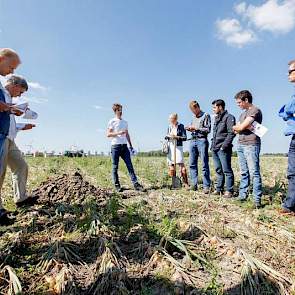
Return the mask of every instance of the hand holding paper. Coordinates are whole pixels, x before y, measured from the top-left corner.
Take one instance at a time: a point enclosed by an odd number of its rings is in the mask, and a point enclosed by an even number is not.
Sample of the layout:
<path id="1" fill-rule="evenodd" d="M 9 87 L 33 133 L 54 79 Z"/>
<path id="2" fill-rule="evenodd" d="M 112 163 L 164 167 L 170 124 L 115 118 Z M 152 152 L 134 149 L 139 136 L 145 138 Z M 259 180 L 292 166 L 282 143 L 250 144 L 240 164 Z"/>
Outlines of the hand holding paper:
<path id="1" fill-rule="evenodd" d="M 34 124 L 21 123 L 17 123 L 16 126 L 16 127 L 18 131 L 23 130 L 30 130 L 35 127 L 37 126 Z"/>
<path id="2" fill-rule="evenodd" d="M 38 114 L 30 109 L 28 108 L 25 112 L 25 113 L 23 117 L 23 119 L 29 119 L 34 120 L 38 118 Z"/>
<path id="3" fill-rule="evenodd" d="M 249 128 L 253 133 L 259 137 L 263 137 L 267 132 L 268 130 L 269 129 L 259 123 L 255 121 L 251 124 L 251 127 Z"/>

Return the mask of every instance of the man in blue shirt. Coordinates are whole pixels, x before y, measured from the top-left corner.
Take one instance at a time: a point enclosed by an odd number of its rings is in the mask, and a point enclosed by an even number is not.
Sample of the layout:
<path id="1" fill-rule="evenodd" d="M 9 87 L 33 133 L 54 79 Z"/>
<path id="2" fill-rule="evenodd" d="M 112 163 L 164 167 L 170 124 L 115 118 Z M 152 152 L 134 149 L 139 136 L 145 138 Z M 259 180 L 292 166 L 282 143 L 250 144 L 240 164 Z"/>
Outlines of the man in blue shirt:
<path id="1" fill-rule="evenodd" d="M 285 131 L 286 136 L 292 135 L 288 156 L 288 171 L 287 175 L 288 179 L 288 194 L 282 205 L 281 213 L 286 214 L 295 214 L 295 95 L 293 95 L 291 101 L 282 107 L 279 112 L 279 116 L 283 118 L 287 123 L 287 127 Z M 289 66 L 288 77 L 290 82 L 295 84 L 295 60 L 289 61 Z"/>
<path id="2" fill-rule="evenodd" d="M 6 103 L 4 92 L 4 89 L 0 81 L 0 173 L 4 168 L 3 162 L 3 158 L 4 152 L 3 154 L 4 143 L 9 132 L 10 122 L 10 113 L 13 108 Z M 19 57 L 16 52 L 10 49 L 6 48 L 2 48 L 0 51 L 0 75 L 4 77 L 5 76 L 13 73 L 16 68 L 18 67 L 21 62 Z M 0 211 L 0 223 L 6 218 L 7 212 L 5 209 L 1 208 Z"/>

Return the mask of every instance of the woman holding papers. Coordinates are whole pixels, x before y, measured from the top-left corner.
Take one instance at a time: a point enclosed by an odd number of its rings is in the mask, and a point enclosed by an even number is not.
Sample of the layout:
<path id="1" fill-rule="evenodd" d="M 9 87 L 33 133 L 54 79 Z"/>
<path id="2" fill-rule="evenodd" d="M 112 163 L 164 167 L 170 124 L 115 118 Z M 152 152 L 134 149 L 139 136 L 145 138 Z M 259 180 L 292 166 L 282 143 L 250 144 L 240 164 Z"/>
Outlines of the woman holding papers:
<path id="1" fill-rule="evenodd" d="M 176 173 L 176 165 L 180 166 L 180 171 L 184 185 L 188 188 L 188 180 L 187 171 L 184 164 L 183 147 L 183 141 L 187 141 L 186 129 L 185 131 L 184 125 L 178 122 L 178 114 L 171 114 L 169 117 L 170 124 L 167 131 L 167 136 L 164 138 L 168 140 L 169 152 L 168 150 L 167 160 L 169 167 L 169 176 L 173 177 Z"/>

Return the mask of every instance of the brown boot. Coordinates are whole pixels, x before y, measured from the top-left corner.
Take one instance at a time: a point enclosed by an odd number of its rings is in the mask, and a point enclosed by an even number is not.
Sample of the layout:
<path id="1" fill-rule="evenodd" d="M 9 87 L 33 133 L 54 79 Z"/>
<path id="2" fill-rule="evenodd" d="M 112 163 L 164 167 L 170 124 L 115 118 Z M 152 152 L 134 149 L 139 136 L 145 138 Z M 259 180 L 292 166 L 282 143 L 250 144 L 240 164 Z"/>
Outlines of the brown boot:
<path id="1" fill-rule="evenodd" d="M 176 175 L 176 171 L 174 165 L 170 165 L 172 166 L 169 166 L 169 172 L 168 173 L 170 177 L 172 177 Z"/>
<path id="2" fill-rule="evenodd" d="M 182 178 L 183 182 L 185 188 L 189 188 L 188 179 L 188 177 L 187 172 L 185 168 L 182 168 L 181 173 Z"/>

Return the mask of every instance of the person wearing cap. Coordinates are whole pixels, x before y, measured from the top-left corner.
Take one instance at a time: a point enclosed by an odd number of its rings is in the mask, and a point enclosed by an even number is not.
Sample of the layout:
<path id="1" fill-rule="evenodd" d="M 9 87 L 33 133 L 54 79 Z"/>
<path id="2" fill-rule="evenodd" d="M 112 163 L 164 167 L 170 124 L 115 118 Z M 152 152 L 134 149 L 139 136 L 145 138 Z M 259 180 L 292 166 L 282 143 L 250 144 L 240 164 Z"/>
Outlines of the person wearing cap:
<path id="1" fill-rule="evenodd" d="M 189 107 L 193 114 L 193 119 L 190 126 L 187 126 L 185 129 L 191 133 L 192 137 L 190 143 L 189 155 L 190 171 L 191 182 L 192 190 L 197 191 L 198 189 L 198 158 L 200 157 L 202 162 L 203 182 L 203 190 L 204 194 L 209 194 L 211 185 L 209 165 L 209 154 L 208 150 L 209 148 L 208 135 L 211 130 L 211 119 L 209 114 L 202 111 L 197 101 L 194 100 L 190 102 Z"/>
<path id="2" fill-rule="evenodd" d="M 280 213 L 285 214 L 295 214 L 295 95 L 293 95 L 291 99 L 287 104 L 283 106 L 279 112 L 279 116 L 285 121 L 286 121 L 287 125 L 285 132 L 285 136 L 292 136 L 289 149 L 288 156 L 288 169 L 287 173 L 288 181 L 288 192 L 287 196 L 284 201 L 281 208 Z M 295 60 L 289 61 L 289 67 L 288 76 L 289 82 L 295 84 Z"/>
<path id="3" fill-rule="evenodd" d="M 15 116 L 12 112 L 10 115 L 10 123 L 9 132 L 4 143 L 3 150 L 3 168 L 0 174 L 0 196 L 1 194 L 1 190 L 4 182 L 7 166 L 11 169 L 12 175 L 13 186 L 14 196 L 14 201 L 17 207 L 34 204 L 35 198 L 27 195 L 26 189 L 28 173 L 28 166 L 24 159 L 22 152 L 18 148 L 15 143 L 15 139 L 19 130 L 28 130 L 32 129 L 36 125 L 30 124 L 25 124 L 19 128 L 16 123 Z M 4 92 L 7 104 L 12 104 L 12 98 L 20 97 L 22 94 L 28 90 L 28 85 L 25 79 L 19 76 L 12 75 L 8 79 L 5 84 L 5 90 Z M 4 210 L 2 203 L 0 197 L 0 209 Z M 25 114 L 25 109 L 24 112 L 19 111 L 18 115 Z"/>

